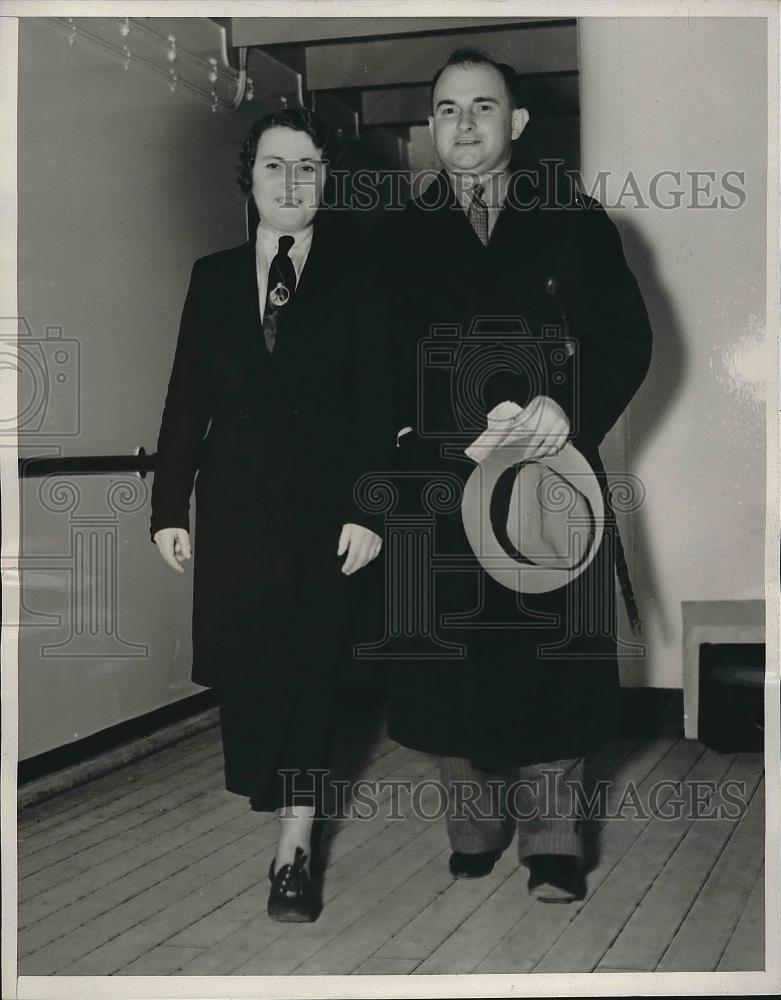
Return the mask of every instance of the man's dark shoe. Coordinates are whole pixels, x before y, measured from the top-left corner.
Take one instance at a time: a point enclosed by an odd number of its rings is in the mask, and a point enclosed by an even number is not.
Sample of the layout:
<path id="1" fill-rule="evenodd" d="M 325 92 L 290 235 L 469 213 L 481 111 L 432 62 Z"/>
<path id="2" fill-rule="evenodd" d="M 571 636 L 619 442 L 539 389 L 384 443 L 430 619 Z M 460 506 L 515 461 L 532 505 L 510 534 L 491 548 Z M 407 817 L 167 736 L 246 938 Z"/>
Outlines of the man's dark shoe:
<path id="1" fill-rule="evenodd" d="M 456 878 L 478 878 L 487 876 L 491 873 L 497 860 L 501 857 L 501 850 L 496 850 L 487 852 L 473 853 L 452 852 L 449 861 L 449 871 Z"/>
<path id="2" fill-rule="evenodd" d="M 530 871 L 528 886 L 529 893 L 540 901 L 552 903 L 566 903 L 582 899 L 585 894 L 585 881 L 576 856 L 552 854 L 530 855 L 526 860 Z"/>

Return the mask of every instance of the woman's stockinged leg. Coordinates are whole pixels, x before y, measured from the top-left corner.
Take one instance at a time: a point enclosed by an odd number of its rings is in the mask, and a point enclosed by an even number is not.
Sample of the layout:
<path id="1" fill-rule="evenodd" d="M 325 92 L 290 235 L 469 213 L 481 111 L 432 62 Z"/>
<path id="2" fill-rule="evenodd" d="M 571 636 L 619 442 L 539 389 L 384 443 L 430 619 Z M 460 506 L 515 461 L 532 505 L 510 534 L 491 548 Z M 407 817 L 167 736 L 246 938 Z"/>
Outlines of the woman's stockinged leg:
<path id="1" fill-rule="evenodd" d="M 272 863 L 269 875 L 271 885 L 267 907 L 267 912 L 272 919 L 287 922 L 314 921 L 317 917 L 319 908 L 309 872 L 312 832 L 316 809 L 311 805 L 288 805 L 280 808 L 280 833 L 276 858 Z"/>
<path id="2" fill-rule="evenodd" d="M 300 847 L 311 859 L 311 842 L 313 825 L 316 813 L 315 807 L 311 805 L 292 805 L 282 807 L 279 812 L 279 838 L 276 857 L 276 864 L 278 869 L 283 865 L 293 863 L 295 856 L 296 848 Z"/>

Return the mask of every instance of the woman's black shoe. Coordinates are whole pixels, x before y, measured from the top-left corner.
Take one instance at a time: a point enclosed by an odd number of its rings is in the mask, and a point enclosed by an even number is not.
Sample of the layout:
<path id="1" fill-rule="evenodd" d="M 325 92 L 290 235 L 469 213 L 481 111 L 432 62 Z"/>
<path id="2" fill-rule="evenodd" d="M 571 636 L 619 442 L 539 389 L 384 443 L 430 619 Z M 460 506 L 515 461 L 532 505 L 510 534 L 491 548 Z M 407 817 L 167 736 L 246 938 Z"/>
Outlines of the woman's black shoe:
<path id="1" fill-rule="evenodd" d="M 269 877 L 271 884 L 267 907 L 268 915 L 274 920 L 286 922 L 313 922 L 317 916 L 315 899 L 311 879 L 305 867 L 308 857 L 301 847 L 296 847 L 294 863 L 283 865 L 277 873 L 275 869 L 275 860 L 270 864 Z"/>

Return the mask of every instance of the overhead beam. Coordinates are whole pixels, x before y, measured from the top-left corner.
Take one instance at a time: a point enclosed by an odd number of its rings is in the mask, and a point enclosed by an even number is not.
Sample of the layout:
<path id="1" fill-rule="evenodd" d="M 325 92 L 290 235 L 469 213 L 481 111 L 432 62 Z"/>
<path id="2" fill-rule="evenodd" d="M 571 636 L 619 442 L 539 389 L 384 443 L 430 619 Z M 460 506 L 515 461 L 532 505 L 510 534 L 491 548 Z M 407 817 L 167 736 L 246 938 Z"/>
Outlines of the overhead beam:
<path id="1" fill-rule="evenodd" d="M 362 92 L 361 122 L 366 126 L 415 123 L 424 123 L 431 112 L 430 85 L 425 84 L 407 87 L 379 88 Z"/>
<path id="2" fill-rule="evenodd" d="M 303 94 L 301 74 L 263 50 L 249 49 L 247 63 L 247 74 L 252 78 L 256 101 L 275 107 L 286 105 L 296 106 L 302 103 Z"/>
<path id="3" fill-rule="evenodd" d="M 359 88 L 428 82 L 455 48 L 474 47 L 484 50 L 496 60 L 507 63 L 523 74 L 577 71 L 578 66 L 576 28 L 574 21 L 551 25 L 536 25 L 480 31 L 333 43 L 307 47 L 305 87 L 311 90 L 359 87 Z"/>
<path id="4" fill-rule="evenodd" d="M 380 17 L 317 17 L 231 17 L 231 41 L 234 46 L 258 46 L 375 37 L 385 35 L 406 35 L 427 32 L 495 25 L 544 21 L 544 18 L 519 17 L 505 18 Z"/>
<path id="5" fill-rule="evenodd" d="M 331 94 L 323 92 L 313 95 L 312 103 L 317 113 L 321 116 L 331 129 L 338 130 L 346 136 L 353 136 L 357 138 L 359 134 L 359 116 L 357 111 Z"/>

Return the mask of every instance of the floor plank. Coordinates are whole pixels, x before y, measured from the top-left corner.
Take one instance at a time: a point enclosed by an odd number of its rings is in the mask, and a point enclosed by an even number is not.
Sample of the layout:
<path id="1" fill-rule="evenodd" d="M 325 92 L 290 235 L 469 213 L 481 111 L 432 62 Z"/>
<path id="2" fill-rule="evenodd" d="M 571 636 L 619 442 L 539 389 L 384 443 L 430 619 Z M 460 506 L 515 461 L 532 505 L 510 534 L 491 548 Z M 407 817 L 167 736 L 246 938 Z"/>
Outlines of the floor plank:
<path id="1" fill-rule="evenodd" d="M 695 971 L 715 969 L 740 918 L 763 861 L 763 851 L 756 849 L 764 836 L 764 782 L 760 782 L 745 812 L 737 824 L 699 894 L 657 966 L 658 971 Z"/>
<path id="2" fill-rule="evenodd" d="M 175 946 L 163 944 L 153 948 L 140 958 L 123 967 L 119 971 L 121 975 L 163 976 L 175 974 L 179 968 L 198 954 L 200 949 Z"/>
<path id="3" fill-rule="evenodd" d="M 197 764 L 208 756 L 217 766 L 214 773 L 221 772 L 221 753 L 219 729 L 216 725 L 175 744 L 53 798 L 21 811 L 18 820 L 20 835 L 20 856 L 37 851 L 40 845 L 49 846 L 64 835 L 63 825 L 85 814 L 93 814 L 111 802 L 118 808 L 124 808 L 124 795 L 141 788 L 153 791 L 161 781 L 169 781 L 183 769 Z M 335 752 L 333 767 L 336 771 L 343 762 L 355 760 L 355 754 L 380 756 L 396 746 L 382 730 L 377 733 L 377 720 L 368 715 L 357 718 L 351 716 Z"/>
<path id="4" fill-rule="evenodd" d="M 354 972 L 359 965 L 380 950 L 399 930 L 412 921 L 454 882 L 446 864 L 450 851 L 446 848 L 427 862 L 424 866 L 365 913 L 357 923 L 348 927 L 318 952 L 296 968 L 296 975 L 348 974 Z M 472 896 L 476 906 L 487 892 L 482 880 L 477 880 L 464 890 Z M 398 958 L 409 958 L 415 956 L 393 955 Z M 379 957 L 390 957 L 384 953 Z"/>
<path id="5" fill-rule="evenodd" d="M 456 881 L 426 908 L 401 932 L 388 941 L 379 952 L 379 956 L 415 958 L 421 965 L 416 971 L 429 974 L 446 974 L 452 972 L 468 972 L 489 952 L 520 917 L 532 901 L 525 889 L 529 871 L 517 868 L 516 849 L 515 844 L 506 851 L 491 877 L 476 883 L 486 888 L 478 892 L 469 889 L 470 882 Z M 609 778 L 626 762 L 636 744 L 629 741 L 615 741 L 593 756 L 590 762 L 591 781 L 595 782 Z"/>
<path id="6" fill-rule="evenodd" d="M 480 962 L 509 932 L 532 902 L 526 890 L 528 871 L 514 864 L 511 874 L 504 878 L 490 879 L 492 892 L 472 914 L 433 950 L 425 960 L 415 959 L 415 974 L 432 974 L 436 975 L 466 973 L 472 972 Z"/>
<path id="7" fill-rule="evenodd" d="M 348 927 L 355 925 L 378 900 L 384 899 L 426 865 L 433 851 L 441 852 L 445 833 L 438 825 L 411 818 L 405 825 L 417 829 L 419 824 L 425 824 L 424 828 L 409 842 L 386 858 L 363 877 L 356 880 L 328 906 L 328 919 L 297 927 L 295 934 L 288 933 L 273 942 L 261 955 L 255 956 L 235 970 L 237 974 L 276 975 L 293 973 L 308 959 L 327 945 Z"/>
<path id="8" fill-rule="evenodd" d="M 324 897 L 331 899 L 349 883 L 351 864 L 340 864 L 346 857 L 353 863 L 375 857 L 375 865 L 381 859 L 383 848 L 368 843 L 390 825 L 379 816 L 373 821 L 361 821 L 342 827 L 335 821 L 326 827 L 324 841 L 329 863 L 324 882 Z M 172 937 L 169 943 L 184 945 L 218 948 L 223 952 L 231 946 L 224 941 L 255 914 L 264 913 L 266 885 L 260 905 L 253 890 L 248 890 Z M 386 765 L 387 774 L 376 768 L 371 772 L 377 779 L 392 778 L 398 771 L 389 769 L 388 764 L 393 758 L 388 758 Z M 400 767 L 406 774 L 414 770 L 409 762 Z M 423 764 L 430 769 L 430 762 L 420 760 L 418 764 Z M 212 964 L 208 954 L 203 961 Z M 361 855 L 354 853 L 362 849 Z M 387 796 L 379 801 L 384 802 Z"/>
<path id="9" fill-rule="evenodd" d="M 179 768 L 175 778 L 168 776 L 119 797 L 103 806 L 69 821 L 56 831 L 57 837 L 52 843 L 41 843 L 34 853 L 19 859 L 18 870 L 20 879 L 24 879 L 105 840 L 117 832 L 124 831 L 141 825 L 153 815 L 168 808 L 174 808 L 199 794 L 202 782 L 211 780 L 214 784 L 220 753 L 216 749 L 202 760 Z"/>
<path id="10" fill-rule="evenodd" d="M 525 867 L 514 868 L 510 875 L 493 886 L 493 891 L 481 906 L 434 948 L 428 956 L 414 970 L 419 974 L 470 973 L 508 933 L 532 903 L 526 888 L 529 873 Z M 594 782 L 608 778 L 626 761 L 637 748 L 637 742 L 617 739 L 609 744 L 592 757 L 590 770 Z"/>
<path id="11" fill-rule="evenodd" d="M 703 819 L 685 823 L 684 835 L 670 858 L 625 924 L 597 967 L 597 972 L 606 968 L 636 971 L 655 968 L 690 909 L 734 828 L 738 819 Z M 724 781 L 736 780 L 746 784 L 751 795 L 762 775 L 754 755 L 724 755 L 723 760 L 731 765 Z M 670 823 L 677 827 L 683 822 L 675 821 L 655 821 L 649 834 L 654 835 L 661 822 L 662 836 Z M 712 803 L 715 808 L 723 806 L 722 783 Z M 703 762 L 721 756 L 710 750 Z"/>
<path id="12" fill-rule="evenodd" d="M 323 914 L 314 925 L 280 925 L 266 916 L 267 870 L 275 848 L 277 825 L 270 814 L 251 813 L 244 800 L 224 791 L 219 733 L 216 727 L 23 812 L 18 829 L 23 861 L 19 948 L 21 974 L 152 975 L 382 974 L 551 971 L 646 971 L 695 953 L 708 970 L 747 971 L 762 961 L 763 891 L 760 874 L 764 849 L 760 755 L 717 756 L 696 743 L 671 737 L 612 741 L 590 761 L 593 780 L 606 780 L 612 809 L 631 781 L 645 794 L 660 779 L 715 779 L 732 776 L 757 789 L 744 816 L 730 820 L 595 819 L 587 825 L 587 849 L 593 860 L 586 901 L 572 906 L 549 907 L 528 897 L 526 868 L 518 866 L 515 848 L 507 850 L 486 880 L 451 880 L 447 867 L 449 849 L 444 822 L 412 815 L 407 789 L 438 776 L 437 758 L 405 749 L 390 741 L 377 719 L 368 716 L 345 728 L 332 770 L 345 778 L 364 778 L 374 809 L 361 818 L 336 816 L 323 825 Z"/>
<path id="13" fill-rule="evenodd" d="M 203 751 L 213 751 L 216 745 L 215 738 L 216 725 L 212 727 L 111 772 L 31 806 L 20 809 L 18 820 L 19 830 L 25 832 L 25 841 L 45 820 L 47 831 L 83 811 L 89 811 L 93 806 L 116 797 L 118 788 L 146 782 L 159 774 L 173 770 L 183 758 L 191 759 Z"/>
<path id="14" fill-rule="evenodd" d="M 603 955 L 608 966 L 617 967 L 620 963 L 610 946 L 625 929 L 626 923 L 690 828 L 695 820 L 684 817 L 666 820 L 662 817 L 655 816 L 646 822 L 635 840 L 602 882 L 534 971 L 593 971 Z M 699 783 L 708 783 L 702 790 L 714 789 L 727 773 L 730 761 L 713 752 L 705 752 L 695 763 L 681 783 L 682 788 Z M 664 796 L 654 808 L 674 807 L 678 793 L 661 785 Z M 632 950 L 637 934 L 631 937 L 624 935 L 625 946 Z M 630 964 L 629 969 L 636 969 L 638 965 Z"/>
<path id="15" fill-rule="evenodd" d="M 220 762 L 219 773 L 212 776 L 213 792 L 204 796 L 193 793 L 193 798 L 181 808 L 170 810 L 158 819 L 134 825 L 122 835 L 80 851 L 56 868 L 60 875 L 70 877 L 68 882 L 46 897 L 46 902 L 51 902 L 45 915 L 36 906 L 37 900 L 22 908 L 22 926 L 31 926 L 31 933 L 24 936 L 21 951 L 23 955 L 74 928 L 87 919 L 96 917 L 137 894 L 157 879 L 161 880 L 180 869 L 182 858 L 190 861 L 209 850 L 209 843 L 201 844 L 198 840 L 247 812 L 245 800 L 224 791 Z M 271 820 L 268 814 L 254 814 L 254 820 L 244 820 L 256 828 Z M 383 754 L 363 768 L 370 774 L 389 754 Z M 411 752 L 396 750 L 402 757 Z M 107 837 L 112 828 L 106 828 Z M 82 872 L 81 877 L 71 877 Z"/>
<path id="16" fill-rule="evenodd" d="M 323 900 L 326 908 L 319 921 L 330 922 L 333 916 L 333 902 L 353 885 L 412 840 L 421 829 L 408 822 L 388 821 L 379 816 L 367 821 L 354 823 L 350 829 L 356 831 L 347 850 L 342 843 L 334 845 L 327 879 L 324 885 Z M 256 903 L 255 917 L 238 927 L 221 940 L 217 940 L 199 956 L 182 968 L 182 974 L 230 974 L 286 933 L 297 933 L 299 929 L 270 921 L 265 912 L 265 902 L 268 886 L 266 882 Z M 179 940 L 192 940 L 190 934 L 179 935 Z"/>
<path id="17" fill-rule="evenodd" d="M 269 852 L 276 839 L 276 827 L 271 822 L 271 815 L 249 812 L 243 799 L 222 791 L 224 803 L 218 811 L 205 808 L 205 814 L 218 824 L 204 836 L 192 840 L 180 849 L 170 851 L 153 862 L 109 883 L 101 892 L 90 895 L 38 922 L 22 938 L 24 957 L 34 951 L 34 973 L 27 961 L 22 962 L 25 974 L 40 974 L 89 967 L 91 954 L 97 964 L 90 974 L 111 974 L 115 954 L 124 965 L 129 940 L 134 940 L 133 928 L 141 922 L 150 923 L 172 898 L 183 905 L 185 914 L 189 914 L 189 896 L 220 877 L 246 858 Z M 410 752 L 400 748 L 366 769 L 368 773 L 392 770 L 394 762 L 408 770 L 411 764 L 405 759 Z M 184 923 L 172 925 L 168 936 L 189 925 Z M 265 879 L 266 863 L 257 859 L 257 866 Z M 211 899 L 213 909 L 225 900 L 215 897 Z M 169 916 L 181 919 L 178 908 Z M 250 878 L 244 886 L 254 884 Z"/>
<path id="18" fill-rule="evenodd" d="M 165 808 L 155 814 L 132 818 L 123 816 L 105 825 L 105 839 L 87 837 L 72 846 L 73 853 L 20 880 L 20 928 L 39 920 L 42 912 L 51 912 L 93 890 L 94 885 L 107 884 L 97 880 L 104 878 L 108 881 L 132 871 L 134 854 L 140 854 L 143 862 L 151 859 L 157 837 L 162 841 L 160 853 L 165 853 L 165 842 L 176 835 L 177 830 L 191 820 L 202 818 L 211 809 L 226 803 L 222 781 L 216 776 L 202 776 L 198 791 L 191 791 L 179 801 L 168 799 Z"/>
<path id="19" fill-rule="evenodd" d="M 365 975 L 402 975 L 409 974 L 415 971 L 416 962 L 412 960 L 385 958 L 373 956 L 361 964 L 356 970 L 356 974 Z"/>
<path id="20" fill-rule="evenodd" d="M 599 828 L 599 857 L 595 867 L 587 875 L 587 897 L 582 903 L 559 906 L 537 903 L 529 909 L 504 939 L 474 970 L 481 973 L 520 973 L 535 970 L 567 927 L 594 894 L 601 883 L 639 835 L 647 821 L 630 819 L 604 821 Z M 655 753 L 650 752 L 650 744 L 631 757 L 625 766 L 619 769 L 609 788 L 609 809 L 616 810 L 631 782 L 643 796 L 653 784 L 663 778 L 676 779 L 685 776 L 702 753 L 702 746 L 669 739 L 666 752 L 659 758 L 664 742 L 654 741 Z"/>
<path id="21" fill-rule="evenodd" d="M 104 892 L 108 886 L 139 871 L 206 835 L 224 823 L 246 811 L 237 803 L 227 799 L 223 789 L 213 789 L 152 821 L 80 853 L 72 861 L 59 866 L 62 881 L 19 905 L 19 928 L 24 930 L 86 897 Z"/>
<path id="22" fill-rule="evenodd" d="M 717 967 L 719 972 L 764 970 L 766 966 L 765 945 L 765 872 L 763 864 L 746 905 Z"/>
<path id="23" fill-rule="evenodd" d="M 69 835 L 76 834 L 92 825 L 96 814 L 103 818 L 125 810 L 128 796 L 135 795 L 134 801 L 142 801 L 153 796 L 183 770 L 189 770 L 208 758 L 215 760 L 220 751 L 215 739 L 215 734 L 211 733 L 209 740 L 202 745 L 191 747 L 189 753 L 181 753 L 172 747 L 74 789 L 22 812 L 18 829 L 23 833 L 20 856 L 25 858 Z"/>
<path id="24" fill-rule="evenodd" d="M 235 865 L 239 854 L 258 848 L 264 831 L 271 831 L 270 823 L 259 831 L 256 818 L 250 814 L 244 814 L 217 828 L 213 842 L 202 838 L 109 885 L 105 891 L 82 899 L 29 929 L 19 942 L 25 954 L 20 963 L 21 974 L 49 974 L 60 971 L 139 923 L 149 921 L 172 900 L 184 899 Z M 269 843 L 274 833 L 266 832 Z"/>
<path id="25" fill-rule="evenodd" d="M 260 857 L 251 857 L 237 864 L 231 850 L 223 849 L 209 859 L 210 863 L 203 871 L 199 886 L 191 886 L 186 894 L 177 891 L 174 902 L 157 909 L 143 920 L 137 920 L 137 910 L 130 920 L 122 921 L 128 925 L 121 933 L 115 934 L 98 947 L 93 947 L 78 959 L 60 967 L 57 971 L 65 975 L 115 975 L 147 954 L 160 942 L 167 944 L 171 934 L 195 921 L 221 903 L 233 898 L 249 885 L 261 887 L 265 882 L 265 874 Z M 236 845 L 242 857 L 251 842 L 254 848 L 258 838 L 255 830 Z M 157 907 L 163 897 L 158 895 L 154 901 Z M 164 895 L 171 899 L 171 892 Z"/>

